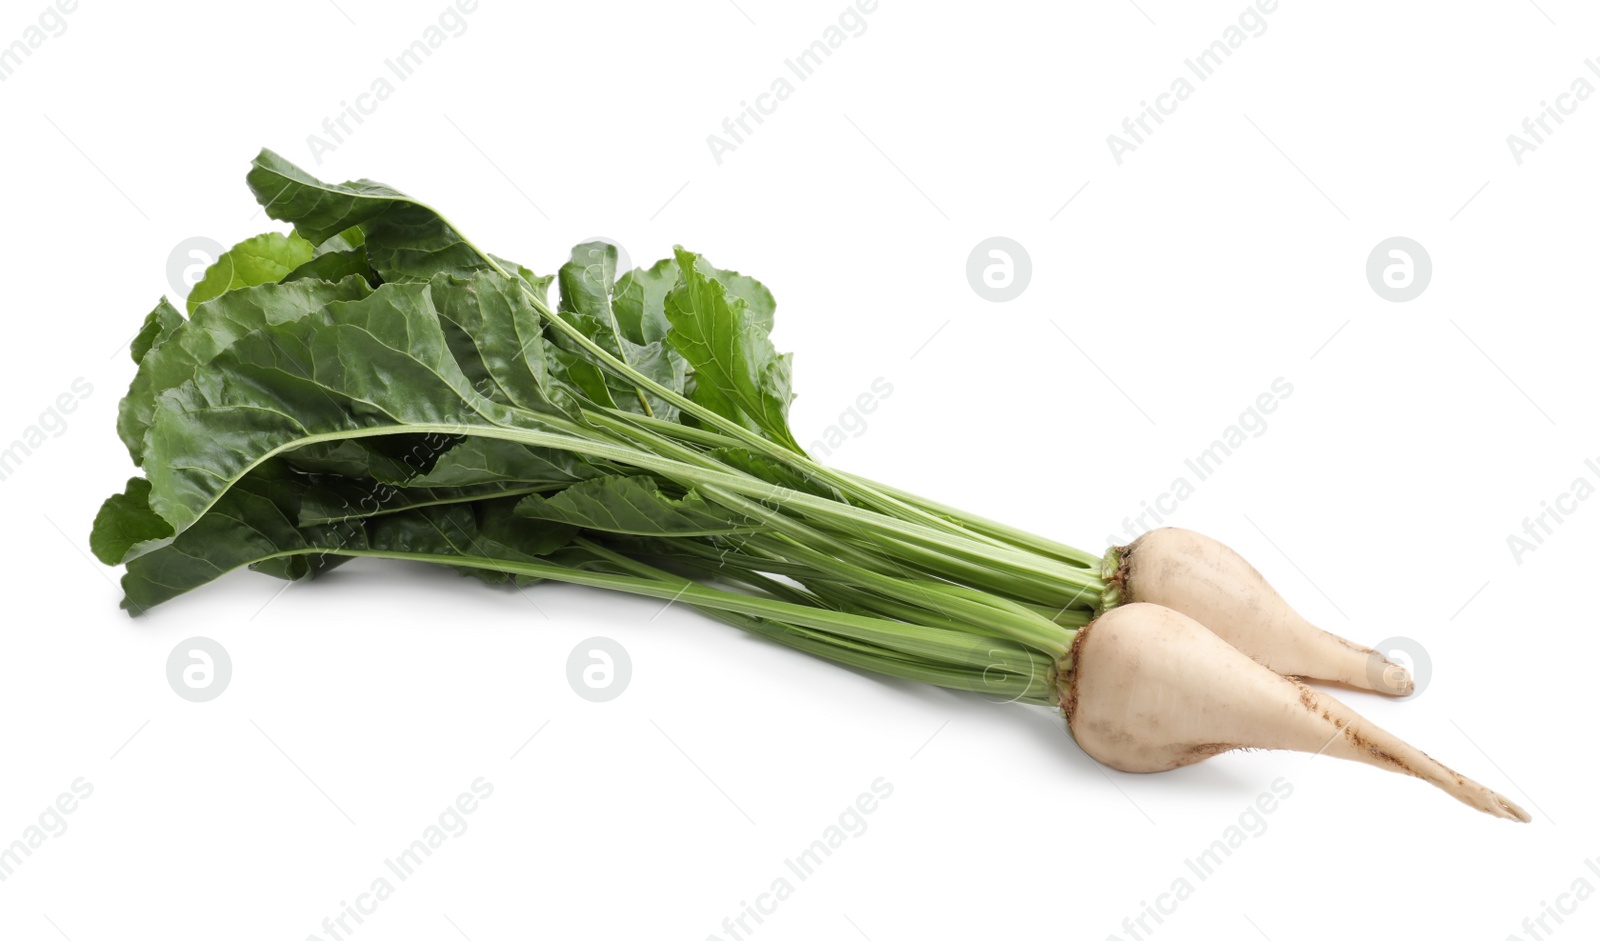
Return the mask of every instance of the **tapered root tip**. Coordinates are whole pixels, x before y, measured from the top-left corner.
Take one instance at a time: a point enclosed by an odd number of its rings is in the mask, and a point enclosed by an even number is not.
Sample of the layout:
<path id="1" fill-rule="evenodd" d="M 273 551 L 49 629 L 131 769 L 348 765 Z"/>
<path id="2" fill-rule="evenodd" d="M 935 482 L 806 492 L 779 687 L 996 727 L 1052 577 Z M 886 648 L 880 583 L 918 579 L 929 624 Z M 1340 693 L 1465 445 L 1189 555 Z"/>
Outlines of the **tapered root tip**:
<path id="1" fill-rule="evenodd" d="M 1456 796 L 1489 815 L 1501 818 L 1512 819 L 1518 823 L 1533 823 L 1533 816 L 1528 815 L 1528 811 L 1518 807 L 1516 802 L 1505 795 L 1494 792 L 1469 778 L 1462 778 L 1462 784 L 1473 792 L 1472 797 L 1456 792 Z"/>
<path id="2" fill-rule="evenodd" d="M 1510 819 L 1524 823 L 1528 823 L 1532 821 L 1531 815 L 1519 806 L 1505 798 L 1497 795 L 1502 807 Z"/>
<path id="3" fill-rule="evenodd" d="M 1341 740 L 1328 752 L 1337 756 L 1350 758 L 1418 778 L 1435 786 L 1465 804 L 1492 816 L 1527 823 L 1532 817 L 1513 801 L 1474 780 L 1459 773 L 1387 731 L 1371 724 L 1331 697 L 1322 696 L 1302 686 L 1302 704 L 1342 728 Z"/>
<path id="4" fill-rule="evenodd" d="M 1426 759 L 1430 764 L 1405 770 L 1433 784 L 1460 801 L 1491 816 L 1526 823 L 1531 822 L 1531 816 L 1521 807 L 1503 795 L 1430 759 Z"/>

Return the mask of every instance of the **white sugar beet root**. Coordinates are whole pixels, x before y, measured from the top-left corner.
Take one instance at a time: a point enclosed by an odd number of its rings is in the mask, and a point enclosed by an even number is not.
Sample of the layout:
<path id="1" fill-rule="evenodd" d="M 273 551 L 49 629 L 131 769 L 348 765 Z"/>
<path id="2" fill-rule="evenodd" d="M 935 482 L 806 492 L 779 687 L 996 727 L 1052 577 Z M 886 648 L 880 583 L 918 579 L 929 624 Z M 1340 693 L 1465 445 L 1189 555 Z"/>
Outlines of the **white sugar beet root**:
<path id="1" fill-rule="evenodd" d="M 1113 593 L 1121 602 L 1147 602 L 1178 611 L 1200 622 L 1228 643 L 1280 675 L 1331 682 L 1390 695 L 1407 696 L 1415 689 L 1409 671 L 1372 650 L 1320 629 L 1295 612 L 1249 563 L 1221 542 L 1187 530 L 1171 527 L 1153 530 L 1121 549 L 1113 571 L 1107 573 Z"/>
<path id="2" fill-rule="evenodd" d="M 1465 803 L 1493 816 L 1527 822 L 1531 817 L 1510 800 L 1448 768 L 1331 698 L 1267 669 L 1188 616 L 1154 604 L 1132 602 L 1109 611 L 1078 633 L 1061 693 L 1061 705 L 1074 738 L 1089 755 L 1107 766 L 1127 772 L 1153 772 L 1173 769 L 1239 748 L 1286 749 L 1353 760 L 1426 780 Z"/>

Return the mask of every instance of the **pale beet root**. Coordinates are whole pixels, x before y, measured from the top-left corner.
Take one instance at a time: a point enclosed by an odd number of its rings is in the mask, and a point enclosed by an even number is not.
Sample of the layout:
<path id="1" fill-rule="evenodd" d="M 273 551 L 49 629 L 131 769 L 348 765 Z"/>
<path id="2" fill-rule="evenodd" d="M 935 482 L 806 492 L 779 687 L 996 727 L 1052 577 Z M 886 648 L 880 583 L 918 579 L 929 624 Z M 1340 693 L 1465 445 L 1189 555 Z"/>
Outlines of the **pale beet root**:
<path id="1" fill-rule="evenodd" d="M 1336 700 L 1267 669 L 1188 616 L 1154 604 L 1130 603 L 1112 609 L 1079 632 L 1062 685 L 1061 705 L 1074 738 L 1089 756 L 1110 767 L 1127 772 L 1153 772 L 1178 768 L 1227 751 L 1244 748 L 1285 749 L 1358 761 L 1426 780 L 1465 803 L 1492 815 L 1525 822 L 1531 817 L 1512 801 L 1444 766 L 1412 746 L 1366 720 Z"/>
<path id="2" fill-rule="evenodd" d="M 1278 674 L 1336 683 L 1395 696 L 1409 695 L 1415 688 L 1410 672 L 1375 651 L 1318 628 L 1294 611 L 1254 568 L 1228 546 L 1192 531 L 1170 527 L 1150 531 L 1121 549 L 1113 571 L 1108 573 L 1113 595 L 1122 602 L 1150 602 L 1190 616 L 1241 651 Z"/>

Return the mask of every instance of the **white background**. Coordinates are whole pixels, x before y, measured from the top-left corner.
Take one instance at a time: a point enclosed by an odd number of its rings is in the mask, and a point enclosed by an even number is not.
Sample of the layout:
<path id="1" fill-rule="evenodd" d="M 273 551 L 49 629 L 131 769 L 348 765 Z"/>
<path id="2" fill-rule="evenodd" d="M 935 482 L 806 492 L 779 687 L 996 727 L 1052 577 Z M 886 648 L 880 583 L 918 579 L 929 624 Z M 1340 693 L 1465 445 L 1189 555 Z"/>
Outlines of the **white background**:
<path id="1" fill-rule="evenodd" d="M 355 938 L 728 937 L 724 926 L 880 776 L 894 788 L 859 832 L 753 931 L 753 938 L 1131 937 L 1123 922 L 1185 875 L 1195 887 L 1153 937 L 1530 937 L 1521 924 L 1594 872 L 1592 664 L 1600 651 L 1592 608 L 1600 500 L 1586 501 L 1540 548 L 1515 559 L 1506 540 L 1600 459 L 1594 412 L 1597 101 L 1585 101 L 1519 166 L 1505 139 L 1600 57 L 1600 15 L 1571 0 L 1466 5 L 1286 2 L 1119 167 L 1105 140 L 1245 10 L 1244 2 L 881 4 L 830 59 L 719 165 L 705 141 L 837 18 L 845 2 L 482 3 L 453 36 L 319 164 L 306 143 L 436 19 L 445 2 L 85 3 L 0 86 L 5 333 L 0 443 L 19 437 L 81 376 L 94 391 L 1 485 L 7 611 L 0 649 L 0 843 L 15 839 L 79 776 L 94 792 L 0 887 L 0 937 L 328 938 L 322 927 L 480 775 L 494 796 L 354 933 Z M 100 500 L 133 472 L 113 431 L 116 403 L 133 372 L 124 344 L 168 282 L 172 247 L 196 235 L 228 244 L 266 228 L 242 182 L 248 159 L 265 144 L 330 180 L 370 176 L 431 200 L 489 249 L 550 272 L 577 240 L 603 234 L 646 263 L 680 243 L 763 279 L 779 297 L 778 347 L 796 352 L 796 435 L 812 442 L 879 376 L 894 392 L 828 461 L 1098 551 L 1280 376 L 1293 394 L 1168 520 L 1233 544 L 1312 620 L 1363 642 L 1412 637 L 1431 655 L 1432 681 L 1413 702 L 1339 693 L 1364 713 L 1532 811 L 1527 827 L 1479 815 L 1421 783 L 1352 764 L 1285 753 L 1231 754 L 1158 777 L 1105 772 L 1079 752 L 1055 713 L 877 679 L 809 659 L 660 603 L 555 586 L 500 592 L 445 572 L 364 563 L 295 587 L 242 572 L 133 621 L 117 609 L 116 573 L 86 560 L 87 529 Z M 986 303 L 966 283 L 967 253 L 993 234 L 1018 240 L 1032 256 L 1033 281 L 1012 303 Z M 203 634 L 232 653 L 233 684 L 207 705 L 174 696 L 163 670 L 174 644 Z M 1417 239 L 1433 258 L 1433 283 L 1407 304 L 1380 299 L 1363 272 L 1372 246 L 1395 234 Z M 607 705 L 574 696 L 563 674 L 572 647 L 599 634 L 630 651 L 633 683 Z M 1184 868 L 1280 776 L 1294 792 L 1209 880 Z M 44 0 L 5 0 L 0 45 L 22 37 Z M 1554 933 L 1594 936 L 1600 903 L 1587 900 Z"/>

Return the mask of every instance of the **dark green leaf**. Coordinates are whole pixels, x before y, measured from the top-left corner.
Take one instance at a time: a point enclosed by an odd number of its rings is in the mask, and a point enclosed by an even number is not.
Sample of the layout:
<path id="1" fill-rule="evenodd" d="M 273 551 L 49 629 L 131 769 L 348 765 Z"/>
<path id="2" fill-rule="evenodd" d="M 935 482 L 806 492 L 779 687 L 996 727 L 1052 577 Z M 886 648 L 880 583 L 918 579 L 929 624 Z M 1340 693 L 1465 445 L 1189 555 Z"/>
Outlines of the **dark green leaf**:
<path id="1" fill-rule="evenodd" d="M 758 525 L 735 512 L 707 502 L 696 492 L 690 491 L 680 498 L 665 495 L 652 478 L 620 475 L 600 478 L 575 484 L 551 496 L 528 496 L 517 507 L 517 515 L 608 532 L 648 536 L 724 535 L 753 531 Z"/>
<path id="2" fill-rule="evenodd" d="M 367 523 L 369 545 L 376 551 L 464 557 L 513 562 L 533 562 L 569 544 L 577 528 L 557 523 L 518 518 L 514 513 L 515 498 L 435 507 L 374 518 Z M 461 567 L 461 572 L 491 583 L 528 580 L 476 567 Z"/>
<path id="3" fill-rule="evenodd" d="M 528 300 L 520 284 L 485 269 L 465 278 L 439 274 L 431 281 L 432 299 L 452 354 L 473 387 L 490 399 L 533 411 L 549 412 L 577 419 L 577 407 L 572 394 L 551 375 L 547 340 L 543 337 L 541 317 Z"/>
<path id="4" fill-rule="evenodd" d="M 174 530 L 165 520 L 151 510 L 149 505 L 150 485 L 144 478 L 131 478 L 124 493 L 111 496 L 104 502 L 95 519 L 90 537 L 90 550 L 104 564 L 117 565 L 171 542 Z"/>
<path id="5" fill-rule="evenodd" d="M 452 446 L 439 457 L 428 472 L 403 481 L 389 481 L 419 487 L 467 487 L 494 483 L 559 486 L 598 476 L 605 471 L 571 452 L 531 446 L 495 438 L 468 437 Z"/>
<path id="6" fill-rule="evenodd" d="M 370 480 L 342 477 L 323 477 L 314 482 L 306 493 L 298 519 L 300 526 L 324 525 L 340 521 L 391 514 L 431 506 L 455 503 L 465 503 L 511 496 L 521 496 L 560 488 L 566 484 L 526 484 L 518 482 L 500 482 L 462 487 L 399 487 Z"/>
<path id="7" fill-rule="evenodd" d="M 130 343 L 130 354 L 136 364 L 141 362 L 150 350 L 186 322 L 183 316 L 163 297 L 147 316 L 139 332 Z"/>
<path id="8" fill-rule="evenodd" d="M 123 606 L 136 614 L 245 566 L 281 578 L 298 579 L 315 576 L 347 559 L 342 554 L 370 550 L 438 555 L 470 556 L 512 561 L 532 561 L 569 543 L 576 529 L 559 524 L 516 519 L 513 512 L 517 497 L 408 510 L 373 518 L 301 523 L 313 487 L 300 477 L 267 467 L 234 485 L 208 512 L 165 546 L 130 560 L 122 584 L 126 595 Z M 505 581 L 509 576 L 465 567 L 461 570 L 487 581 Z"/>
<path id="9" fill-rule="evenodd" d="M 263 150 L 254 160 L 246 181 L 269 217 L 292 223 L 300 236 L 311 243 L 321 243 L 356 225 L 363 229 L 369 262 L 385 281 L 427 280 L 439 273 L 468 274 L 487 265 L 482 255 L 433 209 L 385 185 L 367 179 L 332 185 L 321 181 L 269 150 Z"/>
<path id="10" fill-rule="evenodd" d="M 300 529 L 294 523 L 305 484 L 292 476 L 263 471 L 240 482 L 221 497 L 210 511 L 171 540 L 171 544 L 129 560 L 122 584 L 126 596 L 122 606 L 137 613 L 207 583 L 234 569 L 295 556 L 318 554 L 337 548 L 363 548 L 366 536 L 363 527 L 347 525 Z M 267 566 L 270 573 L 283 577 L 306 577 L 323 568 L 304 560 L 296 565 Z"/>
<path id="11" fill-rule="evenodd" d="M 162 328 L 141 360 L 138 372 L 119 408 L 118 431 L 136 464 L 143 464 L 144 441 L 159 395 L 192 378 L 197 367 L 207 363 L 241 337 L 264 326 L 302 318 L 335 301 L 357 299 L 371 292 L 364 281 L 356 277 L 333 284 L 314 280 L 299 281 L 288 284 L 268 284 L 231 291 L 200 306 L 190 320 Z M 150 317 L 168 323 L 160 306 Z"/>
<path id="12" fill-rule="evenodd" d="M 283 459 L 297 470 L 314 474 L 336 474 L 358 478 L 371 478 L 396 486 L 404 486 L 430 472 L 440 458 L 461 440 L 460 436 L 437 433 L 397 433 L 367 438 L 347 438 L 310 444 L 285 454 Z"/>

